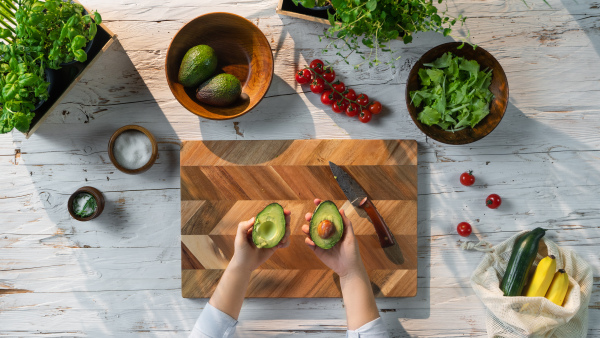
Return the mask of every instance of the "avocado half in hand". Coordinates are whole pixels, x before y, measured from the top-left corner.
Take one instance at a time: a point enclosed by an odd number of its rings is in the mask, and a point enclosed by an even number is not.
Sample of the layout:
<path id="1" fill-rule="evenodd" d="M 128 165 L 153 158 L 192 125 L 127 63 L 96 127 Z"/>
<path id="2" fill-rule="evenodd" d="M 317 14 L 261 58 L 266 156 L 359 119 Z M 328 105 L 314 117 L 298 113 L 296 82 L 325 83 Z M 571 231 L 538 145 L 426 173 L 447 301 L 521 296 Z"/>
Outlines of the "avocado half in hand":
<path id="1" fill-rule="evenodd" d="M 252 233 L 252 238 L 255 245 L 259 248 L 271 248 L 276 246 L 284 237 L 286 229 L 284 210 L 282 206 L 277 203 L 272 203 L 263 209 L 256 217 Z"/>
<path id="2" fill-rule="evenodd" d="M 329 249 L 336 245 L 341 239 L 344 229 L 342 217 L 335 203 L 328 201 L 322 201 L 317 207 L 314 212 L 311 220 L 309 233 L 312 240 L 317 246 L 323 249 Z"/>

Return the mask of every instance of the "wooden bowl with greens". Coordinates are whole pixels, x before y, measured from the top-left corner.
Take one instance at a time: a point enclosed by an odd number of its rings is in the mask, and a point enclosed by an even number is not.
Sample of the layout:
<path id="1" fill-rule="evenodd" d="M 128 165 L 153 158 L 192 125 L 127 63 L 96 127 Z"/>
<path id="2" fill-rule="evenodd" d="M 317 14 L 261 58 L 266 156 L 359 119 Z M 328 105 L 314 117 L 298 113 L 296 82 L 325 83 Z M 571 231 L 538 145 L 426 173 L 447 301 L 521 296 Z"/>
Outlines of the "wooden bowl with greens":
<path id="1" fill-rule="evenodd" d="M 95 188 L 88 186 L 80 188 L 71 195 L 68 201 L 68 211 L 73 218 L 79 221 L 89 221 L 99 216 L 102 212 L 104 208 L 105 202 L 104 198 L 101 192 Z"/>
<path id="2" fill-rule="evenodd" d="M 416 126 L 428 136 L 440 142 L 448 144 L 467 144 L 481 139 L 493 131 L 502 119 L 507 107 L 509 92 L 507 78 L 499 62 L 488 52 L 480 47 L 474 48 L 466 43 L 461 49 L 462 42 L 453 42 L 437 46 L 425 53 L 412 68 L 406 86 L 406 101 L 408 110 Z"/>

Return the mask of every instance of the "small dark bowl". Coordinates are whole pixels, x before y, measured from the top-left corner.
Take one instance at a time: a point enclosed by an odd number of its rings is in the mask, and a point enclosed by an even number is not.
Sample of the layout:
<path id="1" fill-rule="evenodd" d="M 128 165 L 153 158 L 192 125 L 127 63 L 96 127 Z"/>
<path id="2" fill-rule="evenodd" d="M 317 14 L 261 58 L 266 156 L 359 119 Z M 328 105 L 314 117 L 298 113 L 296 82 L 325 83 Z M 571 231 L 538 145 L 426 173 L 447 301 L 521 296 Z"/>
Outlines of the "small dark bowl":
<path id="1" fill-rule="evenodd" d="M 134 125 L 128 125 L 122 127 L 115 132 L 111 137 L 109 141 L 108 150 L 109 157 L 111 161 L 116 168 L 122 172 L 129 174 L 139 174 L 144 172 L 151 168 L 155 162 L 158 156 L 158 148 L 157 143 L 153 135 L 146 129 L 140 126 Z M 135 169 L 128 169 L 122 166 L 115 158 L 113 149 L 115 141 L 119 135 L 126 131 L 130 131 L 131 130 L 135 130 L 139 131 L 143 133 L 149 138 L 152 145 L 152 153 L 150 158 L 148 162 L 143 166 L 139 168 Z"/>
<path id="2" fill-rule="evenodd" d="M 270 45 L 262 31 L 250 21 L 238 15 L 228 13 L 216 12 L 202 15 L 185 24 L 174 36 L 168 48 L 165 63 L 166 78 L 170 89 L 175 97 L 181 105 L 191 112 L 201 117 L 217 120 L 231 119 L 243 115 L 255 107 L 262 99 L 269 89 L 273 76 L 274 68 L 273 57 Z M 203 44 L 208 45 L 215 50 L 218 61 L 217 70 L 214 75 L 221 71 L 234 75 L 242 83 L 242 96 L 231 105 L 223 107 L 212 106 L 198 101 L 195 96 L 197 88 L 185 87 L 178 83 L 178 75 L 181 63 L 184 56 L 190 48 Z"/>
<path id="3" fill-rule="evenodd" d="M 461 42 L 453 42 L 440 45 L 430 50 L 423 55 L 411 69 L 407 83 L 405 96 L 408 110 L 412 119 L 419 129 L 428 136 L 439 142 L 458 145 L 474 142 L 481 139 L 493 131 L 500 122 L 503 117 L 506 110 L 509 96 L 509 89 L 506 76 L 499 62 L 488 52 L 479 46 L 474 50 L 472 46 L 465 44 L 461 50 L 456 48 L 462 44 Z M 447 52 L 450 52 L 457 56 L 464 57 L 469 60 L 473 60 L 477 61 L 482 69 L 492 69 L 492 81 L 489 88 L 494 96 L 490 105 L 490 113 L 473 128 L 468 127 L 459 131 L 453 132 L 446 131 L 435 125 L 429 126 L 420 122 L 417 117 L 423 106 L 417 108 L 412 104 L 409 93 L 420 89 L 421 85 L 418 73 L 419 69 L 424 68 L 423 64 L 432 62 Z"/>
<path id="4" fill-rule="evenodd" d="M 101 192 L 95 188 L 88 186 L 80 188 L 71 195 L 68 201 L 68 210 L 71 216 L 75 219 L 79 221 L 88 221 L 93 219 L 99 216 L 102 212 L 104 208 L 105 202 L 104 198 Z M 76 197 L 82 193 L 88 193 L 92 195 L 95 199 L 97 203 L 97 207 L 95 212 L 89 216 L 83 218 L 76 215 L 73 209 L 73 202 Z"/>

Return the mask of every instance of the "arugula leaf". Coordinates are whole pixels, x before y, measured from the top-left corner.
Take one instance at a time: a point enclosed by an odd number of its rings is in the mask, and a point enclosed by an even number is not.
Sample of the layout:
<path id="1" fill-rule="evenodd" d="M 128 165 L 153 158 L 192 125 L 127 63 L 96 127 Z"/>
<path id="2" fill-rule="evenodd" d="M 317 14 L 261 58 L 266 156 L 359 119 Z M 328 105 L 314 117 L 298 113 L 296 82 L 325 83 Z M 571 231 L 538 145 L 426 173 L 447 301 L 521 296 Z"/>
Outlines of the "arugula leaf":
<path id="1" fill-rule="evenodd" d="M 452 54 L 448 52 L 449 53 L 446 53 L 441 57 L 437 59 L 432 63 L 425 63 L 424 66 L 429 67 L 440 69 L 449 67 L 452 63 L 451 64 L 452 58 Z"/>
<path id="2" fill-rule="evenodd" d="M 473 128 L 489 114 L 490 103 L 494 96 L 489 89 L 492 78 L 491 70 L 480 70 L 480 65 L 475 61 L 456 56 L 450 53 L 446 53 L 433 62 L 424 64 L 425 68 L 421 68 L 418 72 L 421 83 L 421 89 L 409 93 L 412 103 L 417 107 L 424 106 L 418 117 L 419 121 L 429 126 L 436 125 L 447 131 L 456 131 L 469 127 Z"/>

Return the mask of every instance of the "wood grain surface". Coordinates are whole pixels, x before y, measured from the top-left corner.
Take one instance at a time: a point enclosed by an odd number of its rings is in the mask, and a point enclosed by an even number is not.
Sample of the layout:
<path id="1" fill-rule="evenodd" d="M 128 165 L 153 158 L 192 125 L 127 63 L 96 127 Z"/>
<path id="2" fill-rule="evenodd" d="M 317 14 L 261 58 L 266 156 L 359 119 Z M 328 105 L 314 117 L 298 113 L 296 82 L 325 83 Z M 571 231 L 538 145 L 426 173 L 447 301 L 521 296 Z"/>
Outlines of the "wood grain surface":
<path id="1" fill-rule="evenodd" d="M 412 297 L 417 293 L 417 142 L 408 140 L 272 140 L 268 141 L 183 141 L 180 158 L 181 174 L 182 296 L 188 298 L 209 298 L 234 252 L 233 244 L 238 224 L 256 215 L 269 203 L 276 202 L 292 212 L 290 227 L 290 246 L 277 252 L 252 275 L 246 297 L 342 297 L 338 277 L 319 260 L 304 242 L 305 236 L 301 230 L 305 214 L 314 210 L 314 198 L 330 199 L 344 210 L 353 223 L 363 260 L 372 283 L 373 291 L 377 297 Z M 400 265 L 389 260 L 380 245 L 376 232 L 364 210 L 354 208 L 346 198 L 335 180 L 328 165 L 329 160 L 339 164 L 361 184 L 387 223 L 405 259 Z"/>
<path id="2" fill-rule="evenodd" d="M 485 309 L 471 288 L 469 278 L 484 254 L 459 249 L 465 239 L 456 234 L 456 224 L 467 220 L 474 228 L 469 241 L 483 240 L 496 244 L 520 231 L 542 226 L 549 230 L 546 236 L 562 246 L 574 250 L 592 265 L 595 277 L 590 305 L 588 338 L 600 337 L 600 263 L 598 259 L 600 174 L 600 70 L 599 0 L 548 0 L 550 7 L 537 0 L 506 0 L 459 0 L 447 2 L 450 15 L 469 16 L 464 29 L 452 32 L 457 36 L 469 29 L 472 40 L 495 56 L 506 72 L 511 92 L 507 112 L 498 127 L 484 139 L 465 146 L 447 146 L 425 136 L 412 122 L 403 97 L 410 67 L 428 50 L 453 38 L 430 33 L 416 34 L 410 46 L 396 40 L 389 45 L 403 56 L 391 67 L 384 65 L 356 70 L 336 57 L 334 48 L 321 52 L 329 42 L 316 37 L 326 26 L 275 14 L 277 1 L 135 0 L 84 0 L 86 8 L 99 10 L 108 28 L 120 37 L 101 57 L 28 141 L 19 131 L 0 136 L 0 333 L 6 336 L 83 337 L 187 337 L 208 299 L 181 299 L 181 215 L 179 154 L 182 140 L 349 139 L 415 139 L 418 143 L 418 290 L 416 298 L 377 298 L 377 305 L 391 337 L 486 337 Z M 267 95 L 253 111 L 233 121 L 202 120 L 181 106 L 172 95 L 165 80 L 165 54 L 172 37 L 182 25 L 203 13 L 228 11 L 248 18 L 264 32 L 274 52 L 275 77 Z M 346 320 L 344 304 L 337 298 L 286 299 L 268 298 L 245 300 L 236 329 L 240 336 L 333 338 L 345 336 Z M 337 76 L 349 86 L 380 101 L 385 109 L 367 125 L 332 112 L 308 88 L 295 83 L 294 72 L 316 57 L 333 63 Z M 129 124 L 139 124 L 155 134 L 160 154 L 154 166 L 145 174 L 132 176 L 119 172 L 111 163 L 107 153 L 108 138 L 119 128 Z M 83 223 L 71 219 L 65 206 L 70 195 L 83 185 L 97 187 L 106 198 L 105 210 L 99 218 Z M 492 211 L 483 205 L 486 195 L 497 193 L 504 199 L 501 208 Z M 472 169 L 478 181 L 469 189 L 458 182 L 459 174 Z"/>

